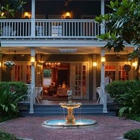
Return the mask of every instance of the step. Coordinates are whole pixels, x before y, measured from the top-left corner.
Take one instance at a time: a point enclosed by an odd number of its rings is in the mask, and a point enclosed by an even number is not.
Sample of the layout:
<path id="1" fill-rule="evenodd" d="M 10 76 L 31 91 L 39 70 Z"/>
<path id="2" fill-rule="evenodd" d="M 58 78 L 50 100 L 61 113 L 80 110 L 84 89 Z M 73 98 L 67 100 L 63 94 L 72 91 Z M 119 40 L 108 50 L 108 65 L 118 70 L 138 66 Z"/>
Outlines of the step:
<path id="1" fill-rule="evenodd" d="M 63 109 L 60 105 L 34 105 L 34 114 L 31 115 L 37 116 L 41 116 L 56 115 L 63 115 L 64 113 L 67 114 L 67 109 Z M 103 106 L 99 104 L 95 104 L 93 105 L 83 105 L 79 108 L 74 109 L 74 114 L 77 115 L 79 114 L 84 115 L 102 115 L 106 113 L 103 113 Z M 30 108 L 29 104 L 23 104 L 25 103 L 19 105 L 20 107 L 21 116 L 27 116 L 32 114 L 29 114 L 29 106 Z M 114 111 L 110 111 L 106 114 L 109 115 L 115 116 L 116 114 L 116 112 Z"/>

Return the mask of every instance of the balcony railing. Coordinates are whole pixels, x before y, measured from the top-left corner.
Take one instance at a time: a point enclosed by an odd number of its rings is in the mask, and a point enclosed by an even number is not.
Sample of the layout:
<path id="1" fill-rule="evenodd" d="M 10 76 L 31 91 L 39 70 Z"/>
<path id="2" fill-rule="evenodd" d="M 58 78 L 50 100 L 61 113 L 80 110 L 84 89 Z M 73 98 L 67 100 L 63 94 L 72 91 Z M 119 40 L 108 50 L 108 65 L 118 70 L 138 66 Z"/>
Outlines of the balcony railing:
<path id="1" fill-rule="evenodd" d="M 96 38 L 96 36 L 100 34 L 100 25 L 92 19 L 35 19 L 34 23 L 31 19 L 1 19 L 0 24 L 0 38 L 63 38 L 74 38 L 79 39 L 77 38 L 82 38 L 86 39 L 87 38 L 92 39 Z"/>

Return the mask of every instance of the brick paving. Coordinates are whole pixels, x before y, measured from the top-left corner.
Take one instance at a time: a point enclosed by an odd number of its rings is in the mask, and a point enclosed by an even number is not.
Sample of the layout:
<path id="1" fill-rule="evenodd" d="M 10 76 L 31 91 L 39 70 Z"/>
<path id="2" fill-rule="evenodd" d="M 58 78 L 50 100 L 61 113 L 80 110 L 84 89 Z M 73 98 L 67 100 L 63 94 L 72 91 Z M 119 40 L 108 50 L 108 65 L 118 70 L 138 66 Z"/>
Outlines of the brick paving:
<path id="1" fill-rule="evenodd" d="M 129 130 L 140 128 L 140 123 L 137 122 L 132 120 L 126 119 L 120 119 L 119 117 L 113 116 L 93 116 L 89 115 L 91 116 L 83 116 L 80 118 L 92 119 L 97 121 L 98 125 L 90 127 L 76 128 L 47 128 L 42 126 L 43 122 L 47 120 L 54 119 L 64 119 L 64 117 L 62 116 L 56 116 L 36 117 L 31 116 L 25 117 L 23 117 L 11 120 L 1 123 L 0 124 L 0 129 L 10 133 L 14 134 L 18 137 L 23 138 L 27 138 L 30 140 L 122 140 L 123 134 Z"/>

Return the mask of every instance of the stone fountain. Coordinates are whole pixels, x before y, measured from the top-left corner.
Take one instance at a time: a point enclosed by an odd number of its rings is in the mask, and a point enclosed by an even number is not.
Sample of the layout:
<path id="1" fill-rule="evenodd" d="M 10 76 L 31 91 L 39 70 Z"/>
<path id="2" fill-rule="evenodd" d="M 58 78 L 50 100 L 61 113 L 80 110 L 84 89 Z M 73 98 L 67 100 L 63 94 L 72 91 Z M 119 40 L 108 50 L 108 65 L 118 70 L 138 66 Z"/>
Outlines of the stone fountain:
<path id="1" fill-rule="evenodd" d="M 81 103 L 72 102 L 71 100 L 72 98 L 72 91 L 70 90 L 67 91 L 68 97 L 68 102 L 66 103 L 67 102 L 61 103 L 60 104 L 62 108 L 66 108 L 68 110 L 68 114 L 66 118 L 66 124 L 75 124 L 75 118 L 73 114 L 73 110 L 76 108 L 79 108 L 81 105 Z"/>
<path id="2" fill-rule="evenodd" d="M 98 123 L 94 120 L 88 119 L 80 119 L 76 120 L 73 112 L 75 108 L 80 108 L 80 107 L 82 104 L 78 102 L 72 102 L 72 91 L 70 90 L 67 91 L 68 97 L 68 102 L 59 103 L 59 104 L 62 108 L 66 108 L 67 110 L 67 115 L 65 119 L 61 120 L 62 119 L 54 120 L 48 120 L 43 122 L 43 126 L 48 127 L 68 127 L 66 128 L 72 127 L 76 127 L 89 126 L 93 126 L 94 124 L 94 126 Z"/>

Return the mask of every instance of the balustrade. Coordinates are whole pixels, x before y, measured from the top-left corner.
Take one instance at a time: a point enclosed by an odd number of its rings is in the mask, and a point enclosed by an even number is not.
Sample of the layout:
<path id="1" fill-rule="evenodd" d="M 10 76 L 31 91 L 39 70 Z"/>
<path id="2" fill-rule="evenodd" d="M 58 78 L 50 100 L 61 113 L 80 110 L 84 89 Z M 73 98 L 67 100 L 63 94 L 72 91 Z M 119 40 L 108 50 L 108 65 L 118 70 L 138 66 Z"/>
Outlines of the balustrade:
<path id="1" fill-rule="evenodd" d="M 100 34 L 100 25 L 92 19 L 36 19 L 35 22 L 35 29 L 34 27 L 35 32 L 31 31 L 34 29 L 30 27 L 32 26 L 31 19 L 1 19 L 0 26 L 0 38 L 59 38 L 64 39 L 62 38 L 67 38 L 71 39 L 72 38 L 77 38 L 91 39 L 96 38 L 96 36 Z M 36 34 L 33 37 L 31 33 L 32 32 Z"/>

